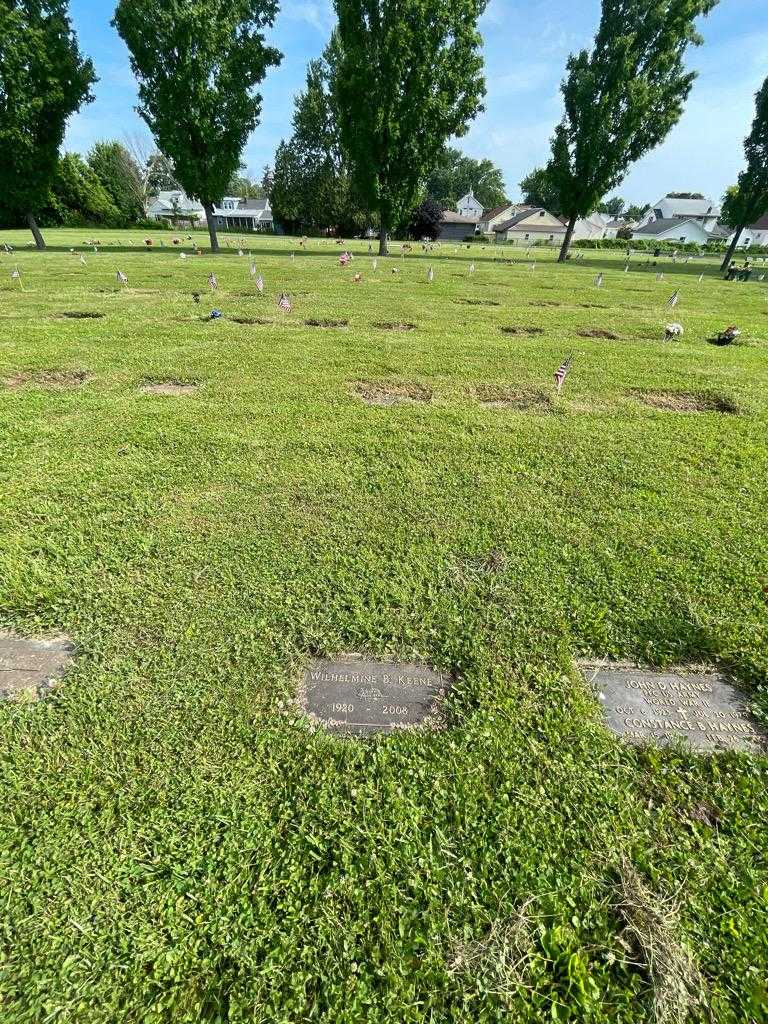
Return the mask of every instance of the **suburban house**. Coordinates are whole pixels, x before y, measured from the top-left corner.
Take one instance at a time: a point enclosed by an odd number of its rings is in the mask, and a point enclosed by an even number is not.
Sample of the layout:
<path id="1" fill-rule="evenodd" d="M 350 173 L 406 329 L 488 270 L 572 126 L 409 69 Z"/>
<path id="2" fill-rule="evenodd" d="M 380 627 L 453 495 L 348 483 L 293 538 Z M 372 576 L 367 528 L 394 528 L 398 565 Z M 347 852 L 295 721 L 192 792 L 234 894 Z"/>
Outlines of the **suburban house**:
<path id="1" fill-rule="evenodd" d="M 721 212 L 720 208 L 713 200 L 705 198 L 699 199 L 679 199 L 668 195 L 656 203 L 644 216 L 638 226 L 638 230 L 644 229 L 647 225 L 657 221 L 666 220 L 691 221 L 697 224 L 707 233 L 712 232 L 716 225 Z"/>
<path id="2" fill-rule="evenodd" d="M 768 246 L 768 213 L 754 224 L 745 228 L 739 241 L 739 246 L 746 248 L 752 245 L 757 246 Z M 733 237 L 734 232 L 731 231 L 728 239 L 729 245 Z"/>
<path id="3" fill-rule="evenodd" d="M 483 211 L 479 221 L 479 230 L 481 234 L 492 234 L 497 226 L 504 221 L 512 218 L 519 210 L 532 208 L 523 204 L 506 203 L 502 205 Z"/>
<path id="4" fill-rule="evenodd" d="M 552 245 L 561 244 L 565 237 L 566 229 L 562 222 L 543 208 L 536 207 L 520 209 L 509 219 L 496 226 L 494 230 L 495 238 L 497 243 L 509 242 L 530 245 L 536 243 Z"/>
<path id="5" fill-rule="evenodd" d="M 274 224 L 270 202 L 268 198 L 256 199 L 243 199 L 239 197 L 224 197 L 219 205 L 214 205 L 214 216 L 216 229 L 231 230 L 247 232 L 270 231 L 274 230 Z"/>
<path id="6" fill-rule="evenodd" d="M 632 235 L 633 240 L 670 241 L 684 243 L 695 243 L 701 245 L 705 244 L 714 237 L 712 233 L 704 228 L 700 221 L 691 219 L 659 218 L 645 224 L 634 229 Z"/>
<path id="7" fill-rule="evenodd" d="M 193 226 L 198 225 L 205 225 L 206 221 L 205 213 L 202 204 L 196 200 L 190 199 L 182 190 L 167 190 L 159 192 L 158 196 L 150 200 L 147 212 L 148 219 L 160 221 L 166 221 L 176 224 L 180 222 L 186 222 Z"/>
<path id="8" fill-rule="evenodd" d="M 598 212 L 593 212 L 586 217 L 578 219 L 575 224 L 572 239 L 573 241 L 584 240 L 599 240 L 607 237 L 607 226 L 610 218 Z M 561 222 L 567 229 L 568 218 L 560 218 Z"/>
<path id="9" fill-rule="evenodd" d="M 606 227 L 605 238 L 614 239 L 618 237 L 618 233 L 623 230 L 634 231 L 637 226 L 637 222 L 623 219 L 624 218 L 614 218 L 607 223 Z"/>
<path id="10" fill-rule="evenodd" d="M 456 206 L 456 210 L 459 215 L 463 217 L 473 218 L 477 224 L 481 221 L 483 214 L 483 207 L 474 196 L 472 189 L 468 193 L 457 201 Z"/>
<path id="11" fill-rule="evenodd" d="M 441 228 L 439 238 L 443 241 L 463 241 L 466 237 L 473 236 L 477 233 L 478 221 L 477 217 L 466 216 L 446 209 L 442 215 Z M 479 212 L 482 213 L 482 207 Z"/>

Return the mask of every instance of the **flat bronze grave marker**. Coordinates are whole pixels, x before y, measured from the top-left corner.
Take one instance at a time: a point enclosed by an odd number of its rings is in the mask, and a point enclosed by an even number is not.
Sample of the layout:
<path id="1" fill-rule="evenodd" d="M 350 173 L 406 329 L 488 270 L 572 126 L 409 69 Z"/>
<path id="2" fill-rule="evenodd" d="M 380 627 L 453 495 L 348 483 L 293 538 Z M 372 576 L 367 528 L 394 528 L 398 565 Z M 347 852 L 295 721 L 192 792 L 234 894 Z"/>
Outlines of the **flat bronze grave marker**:
<path id="1" fill-rule="evenodd" d="M 750 715 L 744 697 L 718 673 L 686 670 L 654 671 L 624 666 L 583 664 L 579 667 L 599 700 L 607 727 L 628 742 L 641 745 L 652 741 L 665 747 L 684 739 L 695 751 L 712 752 L 733 750 L 756 753 L 768 752 L 768 735 Z"/>
<path id="2" fill-rule="evenodd" d="M 11 634 L 0 632 L 0 699 L 23 700 L 37 700 L 47 695 L 66 672 L 73 658 L 75 648 L 66 638 L 44 639 L 24 639 Z"/>
<path id="3" fill-rule="evenodd" d="M 300 702 L 312 722 L 322 726 L 331 733 L 357 737 L 409 728 L 420 724 L 429 728 L 444 727 L 441 705 L 444 697 L 452 682 L 450 678 L 421 664 L 370 660 L 358 655 L 346 655 L 333 660 L 314 659 L 305 670 L 301 686 Z"/>

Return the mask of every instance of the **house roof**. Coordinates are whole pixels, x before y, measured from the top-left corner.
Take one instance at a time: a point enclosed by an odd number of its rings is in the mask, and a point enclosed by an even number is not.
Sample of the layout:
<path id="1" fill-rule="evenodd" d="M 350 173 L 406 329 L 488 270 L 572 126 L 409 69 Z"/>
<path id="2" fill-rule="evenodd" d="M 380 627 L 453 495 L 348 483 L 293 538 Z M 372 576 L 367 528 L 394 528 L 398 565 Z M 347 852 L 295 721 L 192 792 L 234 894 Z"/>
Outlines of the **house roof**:
<path id="1" fill-rule="evenodd" d="M 731 228 L 721 223 L 717 223 L 708 233 L 711 238 L 728 238 L 733 232 Z"/>
<path id="2" fill-rule="evenodd" d="M 475 226 L 478 221 L 474 218 L 464 216 L 449 210 L 445 210 L 442 215 L 442 223 L 448 223 L 465 224 Z"/>
<path id="3" fill-rule="evenodd" d="M 661 218 L 647 224 L 639 228 L 635 229 L 634 234 L 657 235 L 662 234 L 667 231 L 675 229 L 679 230 L 683 225 L 688 223 L 693 224 L 701 229 L 701 226 L 696 221 L 688 219 L 670 218 Z"/>
<path id="4" fill-rule="evenodd" d="M 203 206 L 199 201 L 191 199 L 181 190 L 161 190 L 157 196 L 150 200 L 150 206 L 159 207 L 170 212 L 175 209 L 182 211 L 203 211 Z"/>
<path id="5" fill-rule="evenodd" d="M 529 207 L 522 209 L 518 209 L 512 218 L 495 227 L 495 232 L 505 232 L 515 227 L 530 218 L 535 214 L 544 214 L 548 212 L 540 207 Z M 547 224 L 541 224 L 533 220 L 530 224 L 525 224 L 526 230 L 530 232 L 538 232 L 552 234 L 566 230 L 562 224 L 555 225 Z"/>
<path id="6" fill-rule="evenodd" d="M 696 217 L 717 216 L 721 213 L 719 207 L 712 199 L 682 199 L 672 198 L 665 196 L 654 205 L 654 209 L 659 208 L 662 204 L 673 205 L 677 217 Z"/>
<path id="7" fill-rule="evenodd" d="M 749 230 L 756 231 L 768 231 L 768 213 L 767 213 L 755 223 L 749 226 Z"/>
<path id="8" fill-rule="evenodd" d="M 512 209 L 518 210 L 522 208 L 519 205 L 511 203 L 505 203 L 505 204 L 483 211 L 482 218 L 483 221 L 487 221 L 493 219 L 503 213 L 507 210 Z"/>

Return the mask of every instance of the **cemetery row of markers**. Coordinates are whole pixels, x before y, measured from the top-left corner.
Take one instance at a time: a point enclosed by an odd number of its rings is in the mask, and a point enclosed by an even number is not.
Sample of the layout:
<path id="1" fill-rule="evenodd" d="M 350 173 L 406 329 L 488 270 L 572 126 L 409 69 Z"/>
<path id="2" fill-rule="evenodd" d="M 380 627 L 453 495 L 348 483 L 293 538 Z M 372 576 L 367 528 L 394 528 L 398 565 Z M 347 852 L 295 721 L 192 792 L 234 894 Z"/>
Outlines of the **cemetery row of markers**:
<path id="1" fill-rule="evenodd" d="M 627 743 L 686 746 L 691 751 L 707 753 L 729 750 L 768 755 L 768 734 L 751 715 L 746 697 L 721 673 L 702 669 L 655 671 L 608 662 L 578 664 L 577 669 L 599 705 L 605 726 Z M 311 659 L 296 685 L 296 709 L 311 726 L 341 738 L 361 738 L 413 729 L 439 730 L 454 727 L 450 711 L 450 690 L 460 682 L 453 675 L 419 663 L 405 663 L 353 655 Z M 67 640 L 32 640 L 0 633 L 0 698 L 33 702 L 51 695 L 64 681 L 76 658 L 76 647 Z"/>

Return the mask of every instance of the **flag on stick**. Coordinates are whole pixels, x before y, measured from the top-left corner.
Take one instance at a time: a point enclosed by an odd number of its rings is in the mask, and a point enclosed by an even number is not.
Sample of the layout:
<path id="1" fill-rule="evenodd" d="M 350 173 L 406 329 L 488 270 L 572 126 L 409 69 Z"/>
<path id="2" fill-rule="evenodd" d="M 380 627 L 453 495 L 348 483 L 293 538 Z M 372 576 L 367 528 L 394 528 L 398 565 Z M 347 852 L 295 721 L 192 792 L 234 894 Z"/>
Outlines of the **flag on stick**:
<path id="1" fill-rule="evenodd" d="M 256 265 L 254 262 L 251 262 L 249 271 L 251 277 L 255 277 L 258 273 Z"/>
<path id="2" fill-rule="evenodd" d="M 469 274 L 471 275 L 475 273 L 475 266 L 474 262 L 472 262 L 469 267 Z"/>
<path id="3" fill-rule="evenodd" d="M 215 273 L 210 273 L 208 277 L 208 283 L 212 291 L 218 290 L 218 282 Z"/>
<path id="4" fill-rule="evenodd" d="M 699 276 L 698 281 L 699 284 L 701 284 L 703 280 L 704 276 L 704 275 L 702 272 Z"/>
<path id="5" fill-rule="evenodd" d="M 427 279 L 429 283 L 432 283 L 434 279 L 434 271 L 432 266 L 430 266 L 427 273 Z"/>
<path id="6" fill-rule="evenodd" d="M 24 288 L 23 281 L 17 265 L 11 272 L 11 280 L 18 280 L 22 291 Z"/>
<path id="7" fill-rule="evenodd" d="M 667 302 L 667 306 L 670 308 L 675 308 L 679 302 L 680 294 L 679 290 L 675 290 L 675 291 L 670 297 Z"/>
<path id="8" fill-rule="evenodd" d="M 286 293 L 281 293 L 278 300 L 277 304 L 279 309 L 287 313 L 291 312 L 292 306 L 288 296 Z"/>
<path id="9" fill-rule="evenodd" d="M 80 261 L 81 265 L 86 266 L 87 266 L 87 262 L 83 254 L 80 254 Z"/>
<path id="10" fill-rule="evenodd" d="M 594 282 L 597 288 L 599 289 L 603 287 L 604 279 L 604 275 L 601 271 L 596 277 Z"/>
<path id="11" fill-rule="evenodd" d="M 572 356 L 568 356 L 555 373 L 554 377 L 558 394 L 560 394 L 564 380 L 570 370 L 572 363 Z"/>
<path id="12" fill-rule="evenodd" d="M 372 270 L 375 272 L 377 269 L 377 259 L 374 258 L 372 262 Z"/>
<path id="13" fill-rule="evenodd" d="M 256 279 L 255 283 L 257 290 L 260 294 L 263 293 L 264 287 L 264 281 L 263 276 L 259 274 Z"/>
<path id="14" fill-rule="evenodd" d="M 116 276 L 118 282 L 122 284 L 127 286 L 128 282 L 127 276 L 120 270 L 118 270 Z"/>

